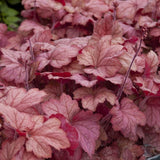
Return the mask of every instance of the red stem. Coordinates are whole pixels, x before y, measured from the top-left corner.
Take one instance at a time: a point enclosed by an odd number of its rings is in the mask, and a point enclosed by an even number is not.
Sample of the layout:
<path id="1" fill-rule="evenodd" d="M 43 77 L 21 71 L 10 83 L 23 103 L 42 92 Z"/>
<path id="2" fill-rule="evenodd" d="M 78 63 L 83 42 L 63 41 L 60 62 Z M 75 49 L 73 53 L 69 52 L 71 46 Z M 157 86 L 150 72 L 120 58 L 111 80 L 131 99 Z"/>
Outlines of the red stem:
<path id="1" fill-rule="evenodd" d="M 143 38 L 142 39 L 141 37 L 140 42 L 138 49 L 137 49 L 135 54 L 132 60 L 128 70 L 125 76 L 125 78 L 119 91 L 117 95 L 117 97 L 118 101 L 119 101 L 122 95 L 123 90 L 125 86 L 127 79 L 128 78 L 130 74 L 131 68 L 135 59 L 138 54 L 138 53 L 140 50 Z M 142 37 L 143 37 L 143 36 L 142 35 Z"/>
<path id="2" fill-rule="evenodd" d="M 29 42 L 30 50 L 29 48 L 31 56 L 31 57 L 34 62 L 35 57 L 34 59 L 34 57 L 33 48 L 30 40 L 29 38 Z"/>

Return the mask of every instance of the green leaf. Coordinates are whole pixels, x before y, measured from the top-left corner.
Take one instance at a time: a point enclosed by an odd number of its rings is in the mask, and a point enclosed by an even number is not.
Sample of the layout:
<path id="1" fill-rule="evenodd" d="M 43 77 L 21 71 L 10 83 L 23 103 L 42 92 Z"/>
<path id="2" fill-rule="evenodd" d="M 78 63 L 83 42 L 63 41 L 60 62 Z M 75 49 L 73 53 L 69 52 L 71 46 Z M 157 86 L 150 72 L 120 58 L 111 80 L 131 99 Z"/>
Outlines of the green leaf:
<path id="1" fill-rule="evenodd" d="M 5 6 L 1 7 L 1 12 L 6 16 L 14 16 L 18 15 L 19 12 L 14 9 L 8 7 L 8 6 Z"/>
<path id="2" fill-rule="evenodd" d="M 13 16 L 8 16 L 10 17 L 6 17 L 4 20 L 5 23 L 7 24 L 16 23 L 20 21 L 21 19 L 17 17 Z"/>
<path id="3" fill-rule="evenodd" d="M 13 24 L 9 24 L 8 26 L 8 30 L 16 30 L 14 29 L 18 28 L 19 25 L 14 23 Z"/>
<path id="4" fill-rule="evenodd" d="M 12 5 L 13 5 L 17 4 L 21 2 L 21 0 L 7 0 L 8 3 Z"/>

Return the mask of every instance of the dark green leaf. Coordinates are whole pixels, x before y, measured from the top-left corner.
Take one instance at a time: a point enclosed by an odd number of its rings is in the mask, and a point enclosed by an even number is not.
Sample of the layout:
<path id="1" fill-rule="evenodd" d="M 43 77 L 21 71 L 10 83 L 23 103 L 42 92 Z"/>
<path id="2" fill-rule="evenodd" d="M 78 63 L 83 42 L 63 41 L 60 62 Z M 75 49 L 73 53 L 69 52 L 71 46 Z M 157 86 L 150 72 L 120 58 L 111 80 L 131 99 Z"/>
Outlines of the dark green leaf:
<path id="1" fill-rule="evenodd" d="M 6 24 L 15 23 L 19 22 L 20 20 L 20 18 L 12 16 L 8 17 L 6 17 L 4 21 L 5 21 Z"/>
<path id="2" fill-rule="evenodd" d="M 4 6 L 1 8 L 1 12 L 6 16 L 14 16 L 18 15 L 19 12 L 14 9 L 7 7 L 9 6 Z"/>
<path id="3" fill-rule="evenodd" d="M 7 0 L 8 3 L 12 5 L 13 5 L 17 4 L 21 2 L 21 0 Z"/>

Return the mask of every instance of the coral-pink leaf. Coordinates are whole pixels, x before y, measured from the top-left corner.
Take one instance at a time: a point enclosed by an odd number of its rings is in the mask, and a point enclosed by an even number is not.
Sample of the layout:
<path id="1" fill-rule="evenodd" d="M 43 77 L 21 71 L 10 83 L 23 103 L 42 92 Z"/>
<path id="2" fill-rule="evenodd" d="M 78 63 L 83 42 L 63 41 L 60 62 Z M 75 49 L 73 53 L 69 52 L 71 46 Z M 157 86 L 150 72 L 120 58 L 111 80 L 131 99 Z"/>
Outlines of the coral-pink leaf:
<path id="1" fill-rule="evenodd" d="M 74 115 L 79 112 L 80 108 L 79 109 L 78 104 L 76 100 L 72 100 L 72 98 L 68 95 L 67 95 L 64 93 L 63 93 L 60 98 L 59 100 L 55 99 L 50 99 L 49 101 L 42 104 L 43 111 L 49 116 L 53 115 L 51 114 L 55 114 L 59 113 L 66 117 L 69 120 L 71 120 Z"/>
<path id="2" fill-rule="evenodd" d="M 116 58 L 120 55 L 123 48 L 123 46 L 121 45 L 110 45 L 111 41 L 111 36 L 105 36 L 105 37 L 98 41 L 89 40 L 91 44 L 87 45 L 87 47 L 83 49 L 82 54 L 80 54 L 78 55 L 78 59 L 79 63 L 86 66 L 87 68 L 84 69 L 85 72 L 89 74 L 94 74 L 95 76 L 108 77 L 114 76 L 117 72 L 120 69 L 121 65 L 118 59 Z"/>
<path id="3" fill-rule="evenodd" d="M 28 91 L 27 91 L 23 88 L 14 88 L 10 89 L 5 99 L 4 98 L 4 103 L 7 105 L 9 105 L 15 108 L 20 111 L 23 111 L 24 113 L 25 109 L 26 109 L 40 103 L 46 95 L 47 94 L 43 91 L 41 91 L 38 89 L 37 88 L 31 89 Z"/>
<path id="4" fill-rule="evenodd" d="M 83 108 L 88 109 L 92 111 L 95 111 L 98 104 L 98 103 L 102 103 L 106 100 L 110 102 L 112 106 L 113 104 L 114 106 L 116 99 L 116 97 L 112 91 L 107 89 L 108 88 L 97 88 L 95 89 L 91 88 L 87 88 L 84 87 L 80 88 L 74 91 L 74 98 L 77 99 L 82 99 L 82 104 Z"/>
<path id="5" fill-rule="evenodd" d="M 33 128 L 34 124 L 32 120 L 32 116 L 28 114 L 17 111 L 15 108 L 2 104 L 0 104 L 0 114 L 2 114 L 5 120 L 5 122 L 7 122 L 12 128 L 17 129 L 21 131 L 25 131 L 29 130 Z"/>
<path id="6" fill-rule="evenodd" d="M 29 52 L 15 51 L 7 49 L 1 49 L 1 50 L 3 54 L 1 58 L 1 62 L 0 66 L 4 66 L 4 67 L 0 72 L 1 77 L 7 80 L 8 81 L 15 81 L 17 83 L 24 83 L 25 81 L 26 71 L 25 67 L 29 62 L 31 57 Z"/>
<path id="7" fill-rule="evenodd" d="M 60 44 L 56 46 L 52 45 L 48 43 L 44 43 L 38 42 L 34 47 L 34 51 L 35 49 L 38 54 L 37 59 L 36 59 L 39 63 L 39 68 L 37 69 L 41 70 L 47 65 L 49 64 L 54 67 L 59 68 L 60 68 L 65 65 L 69 64 L 71 62 L 72 58 L 77 56 L 79 49 L 76 47 L 70 45 Z"/>
<path id="8" fill-rule="evenodd" d="M 67 137 L 65 132 L 61 129 L 60 128 L 61 122 L 56 118 L 51 118 L 46 121 L 40 126 L 34 130 L 33 130 L 30 132 L 28 132 L 28 140 L 26 143 L 26 148 L 28 152 L 34 151 L 33 152 L 37 157 L 42 158 L 51 158 L 52 154 L 51 146 L 59 150 L 62 149 L 64 149 L 70 147 L 70 143 Z"/>

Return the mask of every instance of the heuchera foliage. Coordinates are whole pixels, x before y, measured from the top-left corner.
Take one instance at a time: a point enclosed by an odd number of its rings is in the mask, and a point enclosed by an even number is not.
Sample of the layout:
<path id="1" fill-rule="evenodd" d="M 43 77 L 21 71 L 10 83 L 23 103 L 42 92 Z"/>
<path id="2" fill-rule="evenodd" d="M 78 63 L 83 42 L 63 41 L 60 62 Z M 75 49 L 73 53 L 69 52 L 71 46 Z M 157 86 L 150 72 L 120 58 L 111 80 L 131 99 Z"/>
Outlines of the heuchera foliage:
<path id="1" fill-rule="evenodd" d="M 21 2 L 25 9 L 20 14 L 25 18 L 16 31 L 8 31 L 5 24 L 0 23 L 0 160 L 120 160 L 143 160 L 160 152 L 160 0 L 145 0 L 141 1 L 137 0 L 22 0 Z"/>

